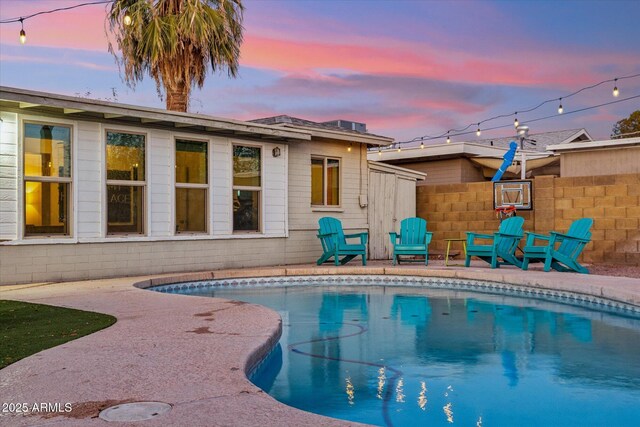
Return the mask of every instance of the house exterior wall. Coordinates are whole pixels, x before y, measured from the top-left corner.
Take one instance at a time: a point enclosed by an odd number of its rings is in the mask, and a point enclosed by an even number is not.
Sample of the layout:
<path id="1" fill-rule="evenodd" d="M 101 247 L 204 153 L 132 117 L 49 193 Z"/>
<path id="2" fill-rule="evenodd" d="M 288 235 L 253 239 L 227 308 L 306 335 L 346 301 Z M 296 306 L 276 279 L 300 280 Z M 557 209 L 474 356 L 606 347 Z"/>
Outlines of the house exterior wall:
<path id="1" fill-rule="evenodd" d="M 565 232 L 574 220 L 585 217 L 593 218 L 592 241 L 585 248 L 581 257 L 584 262 L 640 265 L 640 174 L 622 174 L 597 176 L 565 177 L 542 176 L 533 178 L 533 211 L 522 211 L 517 214 L 525 218 L 524 230 L 539 233 L 547 233 L 552 230 Z M 417 215 L 428 220 L 428 230 L 435 232 L 431 245 L 435 251 L 445 252 L 445 238 L 466 238 L 466 231 L 490 234 L 497 230 L 499 223 L 493 210 L 493 187 L 492 182 L 422 186 L 417 188 Z"/>
<path id="2" fill-rule="evenodd" d="M 589 151 L 570 151 L 561 153 L 561 171 L 560 175 L 563 177 L 572 177 L 583 176 L 587 173 L 594 176 L 618 174 L 640 173 L 640 147 L 616 147 L 612 149 L 604 150 L 604 149 Z"/>
<path id="3" fill-rule="evenodd" d="M 348 230 L 367 230 L 367 207 L 360 207 L 359 196 L 367 193 L 368 180 L 366 150 L 357 143 L 348 151 L 349 143 L 332 141 L 293 142 L 289 144 L 252 141 L 141 127 L 114 126 L 91 122 L 36 117 L 8 112 L 0 112 L 2 120 L 0 149 L 0 284 L 88 279 L 128 275 L 207 270 L 219 268 L 289 264 L 314 261 L 319 256 L 320 246 L 316 237 L 317 222 L 320 217 L 330 215 L 341 219 Z M 23 238 L 23 215 L 20 129 L 24 119 L 72 125 L 72 194 L 71 237 Z M 106 235 L 106 204 L 105 129 L 146 133 L 146 235 L 112 236 Z M 175 137 L 187 137 L 209 141 L 209 233 L 204 235 L 175 235 L 175 175 Z M 234 143 L 262 146 L 262 229 L 260 233 L 233 233 L 232 170 L 232 147 Z M 311 154 L 341 158 L 341 205 L 337 208 L 311 208 Z M 273 157 L 270 151 L 277 146 L 282 150 L 280 157 Z"/>
<path id="4" fill-rule="evenodd" d="M 454 159 L 448 159 L 425 162 L 405 163 L 397 165 L 405 168 L 427 173 L 427 180 L 417 182 L 417 186 L 440 184 L 449 184 L 467 182 L 480 182 L 485 180 L 480 169 L 476 167 L 466 158 L 458 158 Z"/>

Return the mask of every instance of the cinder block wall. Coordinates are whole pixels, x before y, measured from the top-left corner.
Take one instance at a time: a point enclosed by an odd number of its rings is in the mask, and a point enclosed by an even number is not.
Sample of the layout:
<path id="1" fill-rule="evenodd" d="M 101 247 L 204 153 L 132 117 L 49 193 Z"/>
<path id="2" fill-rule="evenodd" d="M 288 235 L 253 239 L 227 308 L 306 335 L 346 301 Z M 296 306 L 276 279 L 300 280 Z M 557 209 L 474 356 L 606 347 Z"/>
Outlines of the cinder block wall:
<path id="1" fill-rule="evenodd" d="M 584 217 L 592 217 L 594 221 L 592 241 L 583 252 L 583 261 L 593 263 L 612 263 L 632 265 L 640 265 L 640 174 L 560 178 L 550 176 L 542 176 L 534 178 L 534 210 L 518 212 L 525 218 L 525 230 L 546 233 L 552 230 L 566 231 L 573 220 Z M 493 186 L 491 182 L 475 183 L 431 185 L 417 187 L 417 215 L 428 220 L 428 229 L 434 233 L 432 249 L 444 252 L 446 238 L 466 238 L 466 231 L 493 233 L 500 225 L 493 209 Z"/>

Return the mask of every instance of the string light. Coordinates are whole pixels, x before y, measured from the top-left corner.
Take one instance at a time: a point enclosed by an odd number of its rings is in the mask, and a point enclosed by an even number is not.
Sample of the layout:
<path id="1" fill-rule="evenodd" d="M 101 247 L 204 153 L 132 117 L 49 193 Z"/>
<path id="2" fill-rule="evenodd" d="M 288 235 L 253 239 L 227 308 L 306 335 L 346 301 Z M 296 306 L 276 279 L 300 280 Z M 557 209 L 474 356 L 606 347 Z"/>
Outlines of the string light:
<path id="1" fill-rule="evenodd" d="M 26 33 L 24 30 L 23 23 L 24 19 L 22 18 L 20 18 L 21 28 L 19 35 L 19 39 L 21 44 L 25 44 L 26 40 Z"/>
<path id="2" fill-rule="evenodd" d="M 519 125 L 519 122 L 517 116 L 517 111 L 515 113 L 514 126 L 516 129 Z"/>
<path id="3" fill-rule="evenodd" d="M 563 113 L 562 98 L 559 98 L 560 103 L 558 109 L 558 114 L 562 114 Z"/>
<path id="4" fill-rule="evenodd" d="M 619 91 L 617 86 L 617 82 L 618 78 L 615 78 L 614 80 L 614 84 L 613 95 L 614 97 L 618 97 L 619 95 Z"/>
<path id="5" fill-rule="evenodd" d="M 382 149 L 379 145 L 378 150 L 378 156 L 382 156 Z"/>
<path id="6" fill-rule="evenodd" d="M 123 22 L 126 26 L 130 26 L 132 23 L 132 19 L 128 12 L 126 12 L 124 18 L 123 17 Z"/>
<path id="7" fill-rule="evenodd" d="M 422 149 L 424 149 L 424 142 L 421 142 L 420 147 Z"/>
<path id="8" fill-rule="evenodd" d="M 447 137 L 446 141 L 448 145 L 449 143 L 450 145 L 451 141 L 450 137 L 447 132 Z"/>
<path id="9" fill-rule="evenodd" d="M 481 134 L 480 123 L 478 123 L 478 127 L 476 132 L 476 136 L 478 136 L 478 138 Z"/>
<path id="10" fill-rule="evenodd" d="M 347 149 L 348 152 L 351 152 L 352 150 L 352 144 L 350 143 Z"/>
<path id="11" fill-rule="evenodd" d="M 400 152 L 401 152 L 401 146 L 399 142 L 398 145 L 397 151 Z"/>

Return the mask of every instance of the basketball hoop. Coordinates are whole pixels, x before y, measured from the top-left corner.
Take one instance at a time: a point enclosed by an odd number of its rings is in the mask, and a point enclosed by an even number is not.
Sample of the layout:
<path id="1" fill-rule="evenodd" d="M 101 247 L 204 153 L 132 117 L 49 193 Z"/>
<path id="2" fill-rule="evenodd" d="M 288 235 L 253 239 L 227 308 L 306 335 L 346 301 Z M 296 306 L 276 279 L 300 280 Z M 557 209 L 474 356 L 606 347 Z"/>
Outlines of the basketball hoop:
<path id="1" fill-rule="evenodd" d="M 501 221 L 506 218 L 514 216 L 516 216 L 516 213 L 517 209 L 515 205 L 510 205 L 506 206 L 502 206 L 495 208 L 496 216 Z"/>

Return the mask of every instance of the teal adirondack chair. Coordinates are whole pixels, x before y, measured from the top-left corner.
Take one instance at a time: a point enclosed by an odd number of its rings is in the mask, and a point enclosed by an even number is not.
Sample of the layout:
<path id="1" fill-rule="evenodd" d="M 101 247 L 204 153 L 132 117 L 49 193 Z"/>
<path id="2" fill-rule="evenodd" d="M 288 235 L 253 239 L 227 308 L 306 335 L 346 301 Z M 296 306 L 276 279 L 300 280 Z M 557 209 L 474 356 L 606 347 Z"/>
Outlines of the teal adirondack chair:
<path id="1" fill-rule="evenodd" d="M 425 219 L 414 217 L 401 220 L 400 233 L 390 232 L 390 239 L 393 246 L 393 266 L 400 262 L 399 255 L 423 255 L 425 258 L 425 266 L 428 265 L 428 246 L 432 239 L 432 233 L 426 231 L 427 227 L 427 223 Z"/>
<path id="2" fill-rule="evenodd" d="M 527 271 L 529 262 L 532 260 L 544 261 L 544 271 L 548 272 L 552 268 L 558 271 L 574 271 L 579 273 L 588 274 L 588 269 L 578 263 L 578 258 L 585 246 L 591 239 L 591 234 L 590 229 L 593 223 L 593 219 L 589 218 L 582 218 L 573 222 L 566 234 L 551 231 L 549 236 L 527 232 L 527 240 L 524 249 L 524 255 L 522 269 Z M 540 240 L 547 243 L 541 245 L 535 245 L 535 240 Z"/>
<path id="3" fill-rule="evenodd" d="M 465 266 L 469 267 L 472 255 L 478 257 L 491 264 L 491 268 L 498 268 L 502 265 L 506 264 L 515 265 L 521 268 L 522 262 L 515 255 L 516 249 L 520 240 L 523 236 L 523 228 L 524 218 L 520 217 L 510 217 L 501 222 L 498 232 L 491 235 L 467 232 L 466 255 Z M 491 240 L 492 244 L 476 244 L 475 239 L 482 239 Z"/>
<path id="4" fill-rule="evenodd" d="M 342 265 L 359 255 L 362 255 L 362 265 L 366 265 L 366 247 L 368 236 L 367 232 L 344 235 L 342 224 L 338 219 L 331 217 L 324 217 L 319 220 L 319 228 L 317 236 L 321 241 L 323 252 L 322 256 L 317 261 L 318 266 L 334 257 L 335 266 Z M 355 238 L 360 238 L 359 244 L 351 244 L 347 243 L 347 239 L 352 239 Z M 339 259 L 340 255 L 344 258 Z"/>

